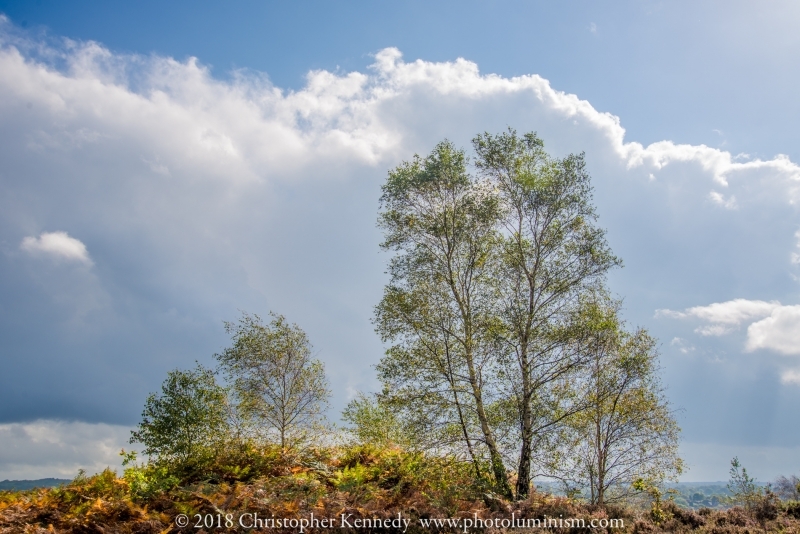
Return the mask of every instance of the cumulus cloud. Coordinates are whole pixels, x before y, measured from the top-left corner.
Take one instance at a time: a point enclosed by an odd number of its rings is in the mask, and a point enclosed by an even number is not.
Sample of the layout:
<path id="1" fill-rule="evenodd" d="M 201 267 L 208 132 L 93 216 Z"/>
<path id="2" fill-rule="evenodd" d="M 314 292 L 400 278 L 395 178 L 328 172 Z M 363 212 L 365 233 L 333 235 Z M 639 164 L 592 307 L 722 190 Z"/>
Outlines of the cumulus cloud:
<path id="1" fill-rule="evenodd" d="M 728 152 L 706 146 L 661 141 L 648 145 L 625 141 L 625 130 L 617 116 L 596 110 L 589 102 L 553 88 L 547 80 L 535 74 L 510 78 L 480 73 L 477 64 L 461 58 L 450 62 L 404 61 L 400 51 L 391 47 L 377 52 L 368 73 L 334 73 L 322 70 L 309 72 L 306 86 L 299 91 L 284 91 L 271 85 L 266 78 L 239 71 L 232 82 L 216 81 L 195 57 L 181 63 L 171 58 L 114 54 L 97 43 L 69 43 L 65 50 L 49 49 L 36 60 L 23 53 L 33 45 L 7 34 L 0 36 L 0 64 L 4 73 L 0 88 L 11 101 L 24 101 L 58 121 L 57 126 L 34 132 L 28 138 L 29 149 L 74 150 L 122 135 L 152 154 L 145 161 L 161 160 L 155 167 L 160 174 L 175 166 L 193 165 L 211 174 L 233 180 L 258 179 L 270 171 L 295 170 L 316 159 L 360 161 L 372 165 L 391 155 L 397 155 L 410 137 L 401 104 L 409 94 L 462 98 L 461 103 L 528 95 L 549 114 L 594 128 L 627 167 L 656 171 L 678 162 L 690 162 L 700 166 L 718 186 L 727 187 L 729 175 L 766 170 L 770 180 L 784 181 L 794 194 L 800 179 L 800 167 L 781 154 L 770 160 L 739 161 Z M 708 196 L 725 207 L 735 206 L 735 199 L 712 190 Z M 60 70 L 40 57 L 54 58 L 67 65 Z"/>
<path id="2" fill-rule="evenodd" d="M 750 323 L 747 328 L 746 350 L 768 349 L 786 355 L 800 355 L 800 305 L 782 305 L 777 301 L 767 301 L 736 299 L 730 301 L 689 308 L 683 311 L 676 311 L 665 309 L 657 310 L 656 316 L 683 319 L 695 319 L 710 323 L 696 328 L 695 332 L 705 336 L 720 336 L 730 333 L 745 323 Z"/>
<path id="3" fill-rule="evenodd" d="M 656 311 L 656 316 L 679 318 L 696 318 L 712 324 L 708 326 L 700 327 L 697 331 L 703 335 L 722 335 L 731 331 L 744 322 L 770 315 L 775 309 L 781 307 L 780 302 L 776 301 L 769 302 L 756 300 L 749 300 L 740 298 L 725 302 L 710 304 L 712 305 L 691 307 L 683 311 L 675 311 L 667 309 L 660 309 Z"/>
<path id="4" fill-rule="evenodd" d="M 80 468 L 91 474 L 101 471 L 107 467 L 118 470 L 120 466 L 119 452 L 122 448 L 131 449 L 127 443 L 131 430 L 127 427 L 97 423 L 70 422 L 47 420 L 39 420 L 34 422 L 22 423 L 0 424 L 0 480 L 5 479 L 74 478 Z"/>
<path id="5" fill-rule="evenodd" d="M 793 306 L 781 306 L 773 309 L 769 316 L 750 325 L 747 330 L 747 339 L 746 346 L 747 350 L 766 349 L 773 350 L 781 354 L 794 355 L 800 355 L 800 305 Z"/>
<path id="6" fill-rule="evenodd" d="M 60 231 L 55 232 L 43 232 L 37 237 L 29 236 L 24 238 L 20 245 L 21 250 L 37 255 L 45 255 L 56 259 L 79 262 L 90 266 L 93 262 L 90 258 L 85 245 L 79 240 L 69 236 L 66 232 Z"/>

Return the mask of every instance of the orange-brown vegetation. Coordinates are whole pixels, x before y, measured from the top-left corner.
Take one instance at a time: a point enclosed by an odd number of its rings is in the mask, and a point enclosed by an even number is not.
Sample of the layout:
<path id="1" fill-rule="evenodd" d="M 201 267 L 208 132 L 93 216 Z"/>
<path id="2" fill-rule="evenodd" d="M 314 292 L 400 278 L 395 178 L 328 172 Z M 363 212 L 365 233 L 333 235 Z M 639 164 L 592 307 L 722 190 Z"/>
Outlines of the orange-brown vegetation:
<path id="1" fill-rule="evenodd" d="M 89 477 L 81 475 L 64 487 L 16 492 L 0 492 L 0 533 L 95 533 L 246 532 L 238 523 L 242 514 L 256 514 L 262 518 L 308 518 L 312 512 L 316 518 L 340 518 L 344 513 L 352 523 L 357 518 L 395 518 L 399 515 L 410 520 L 407 532 L 431 531 L 456 532 L 455 528 L 426 529 L 418 522 L 422 518 L 563 518 L 583 519 L 587 524 L 593 519 L 622 518 L 625 527 L 597 529 L 602 532 L 658 533 L 665 532 L 749 533 L 764 532 L 800 533 L 800 504 L 772 502 L 746 511 L 740 507 L 724 511 L 681 509 L 669 501 L 662 503 L 657 514 L 650 510 L 619 506 L 591 507 L 575 500 L 534 491 L 525 501 L 506 502 L 475 483 L 469 466 L 452 459 L 425 456 L 396 448 L 351 447 L 284 450 L 277 448 L 247 448 L 221 456 L 227 458 L 179 482 L 151 466 L 129 468 L 121 478 L 111 470 Z M 342 528 L 338 521 L 335 528 L 304 529 L 308 532 L 398 532 L 392 528 Z M 220 526 L 195 528 L 197 516 L 219 518 Z M 589 529 L 562 527 L 534 529 L 541 532 L 585 532 Z M 189 524 L 181 529 L 174 520 L 180 513 L 189 517 Z M 524 530 L 491 527 L 469 531 L 499 532 Z M 265 532 L 298 532 L 300 528 L 269 528 Z M 233 526 L 225 527 L 226 517 Z"/>

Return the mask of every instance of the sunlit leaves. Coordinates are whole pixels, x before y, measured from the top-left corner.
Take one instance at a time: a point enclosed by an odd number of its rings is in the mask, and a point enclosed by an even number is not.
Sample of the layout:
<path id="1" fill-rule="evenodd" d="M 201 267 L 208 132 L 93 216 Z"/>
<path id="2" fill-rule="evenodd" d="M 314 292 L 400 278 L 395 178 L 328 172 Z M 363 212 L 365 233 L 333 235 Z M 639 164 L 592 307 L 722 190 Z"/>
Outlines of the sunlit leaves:
<path id="1" fill-rule="evenodd" d="M 312 357 L 311 347 L 305 332 L 296 325 L 288 323 L 284 317 L 274 314 L 270 323 L 265 325 L 257 315 L 243 314 L 238 323 L 226 323 L 226 329 L 233 339 L 233 346 L 216 356 L 223 371 L 232 383 L 238 400 L 238 411 L 250 419 L 257 427 L 276 434 L 281 447 L 304 440 L 311 429 L 322 421 L 330 393 L 323 364 Z M 269 434 L 260 437 L 271 438 Z"/>
<path id="2" fill-rule="evenodd" d="M 163 383 L 159 394 L 152 394 L 147 398 L 140 423 L 132 433 L 131 443 L 139 442 L 145 446 L 144 453 L 161 461 L 177 463 L 185 468 L 201 466 L 213 456 L 214 446 L 222 439 L 226 426 L 226 416 L 225 412 L 226 396 L 225 390 L 217 384 L 213 372 L 198 365 L 195 369 L 187 371 L 174 370 L 170 372 Z"/>

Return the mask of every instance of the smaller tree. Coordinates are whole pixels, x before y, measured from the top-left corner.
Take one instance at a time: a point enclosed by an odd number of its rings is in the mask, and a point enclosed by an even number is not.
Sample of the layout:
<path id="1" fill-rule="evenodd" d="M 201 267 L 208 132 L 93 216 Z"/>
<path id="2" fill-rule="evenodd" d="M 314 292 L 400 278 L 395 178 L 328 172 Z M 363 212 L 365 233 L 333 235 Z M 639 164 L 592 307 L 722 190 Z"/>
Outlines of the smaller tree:
<path id="1" fill-rule="evenodd" d="M 357 397 L 349 402 L 342 414 L 342 419 L 351 425 L 348 429 L 358 443 L 383 446 L 391 444 L 413 448 L 416 441 L 409 426 L 408 422 L 402 420 L 395 411 L 382 400 L 380 396 L 360 393 Z"/>
<path id="2" fill-rule="evenodd" d="M 587 332 L 583 343 L 591 358 L 583 384 L 585 408 L 570 419 L 570 449 L 566 455 L 568 468 L 563 479 L 571 487 L 588 488 L 590 503 L 602 505 L 610 501 L 626 497 L 631 488 L 640 492 L 642 487 L 655 487 L 666 478 L 674 477 L 682 472 L 683 464 L 677 454 L 679 430 L 658 378 L 657 356 L 654 339 L 641 329 L 632 333 L 625 331 L 617 315 L 618 305 L 601 296 L 599 300 L 586 302 L 583 311 Z"/>
<path id="3" fill-rule="evenodd" d="M 752 507 L 753 503 L 759 498 L 762 492 L 761 488 L 757 485 L 753 477 L 749 476 L 748 472 L 741 464 L 737 456 L 731 460 L 730 477 L 727 487 L 732 496 L 731 501 L 736 504 L 744 505 L 748 509 Z"/>
<path id="4" fill-rule="evenodd" d="M 783 500 L 800 501 L 800 478 L 794 475 L 789 477 L 781 476 L 774 482 L 774 492 Z"/>
<path id="5" fill-rule="evenodd" d="M 310 429 L 322 422 L 330 393 L 322 362 L 312 358 L 311 346 L 304 331 L 294 324 L 289 324 L 283 316 L 271 313 L 272 321 L 266 326 L 258 315 L 244 314 L 237 323 L 225 322 L 226 331 L 232 336 L 233 346 L 216 356 L 221 368 L 232 383 L 239 402 L 239 412 L 259 425 L 263 425 L 270 432 L 276 433 L 281 446 L 286 447 L 306 438 Z"/>
<path id="6" fill-rule="evenodd" d="M 727 486 L 732 495 L 730 501 L 734 504 L 743 505 L 748 513 L 760 523 L 766 533 L 766 523 L 777 518 L 780 505 L 780 498 L 772 489 L 769 484 L 765 488 L 758 485 L 753 477 L 749 476 L 746 470 L 739 461 L 737 456 L 731 460 L 730 479 Z"/>
<path id="7" fill-rule="evenodd" d="M 226 391 L 216 383 L 214 373 L 198 364 L 196 368 L 188 371 L 172 370 L 162 384 L 160 394 L 150 394 L 145 403 L 141 421 L 136 429 L 131 432 L 130 443 L 142 443 L 145 447 L 143 453 L 154 458 L 158 461 L 174 463 L 185 469 L 199 467 L 213 457 L 215 448 L 224 435 L 226 427 Z"/>

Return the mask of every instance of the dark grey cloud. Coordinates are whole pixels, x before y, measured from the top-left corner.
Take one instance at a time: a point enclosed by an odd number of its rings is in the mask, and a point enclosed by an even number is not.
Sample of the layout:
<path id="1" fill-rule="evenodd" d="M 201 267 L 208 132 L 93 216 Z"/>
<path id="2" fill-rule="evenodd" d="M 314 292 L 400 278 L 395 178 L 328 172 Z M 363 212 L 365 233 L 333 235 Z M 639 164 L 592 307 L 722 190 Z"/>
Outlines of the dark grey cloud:
<path id="1" fill-rule="evenodd" d="M 0 471 L 3 479 L 73 478 L 81 468 L 88 473 L 94 473 L 109 467 L 121 472 L 119 449 L 127 447 L 128 427 L 103 424 L 95 424 L 49 420 L 41 420 L 37 422 L 0 424 L 0 442 L 3 446 L 0 450 Z"/>

